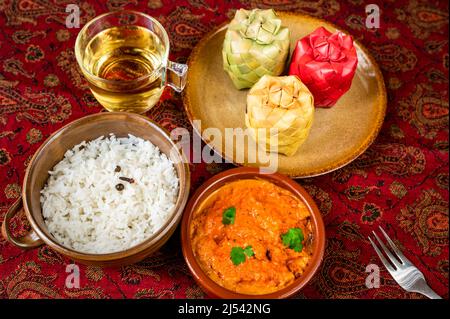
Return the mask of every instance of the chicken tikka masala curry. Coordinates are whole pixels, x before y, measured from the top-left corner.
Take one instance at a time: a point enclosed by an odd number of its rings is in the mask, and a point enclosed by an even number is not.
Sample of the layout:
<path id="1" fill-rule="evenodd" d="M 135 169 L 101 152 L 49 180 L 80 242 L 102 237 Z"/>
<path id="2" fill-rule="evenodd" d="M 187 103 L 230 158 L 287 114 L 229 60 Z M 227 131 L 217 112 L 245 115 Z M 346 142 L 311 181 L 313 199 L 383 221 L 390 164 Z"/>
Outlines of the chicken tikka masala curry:
<path id="1" fill-rule="evenodd" d="M 303 201 L 289 191 L 265 180 L 255 179 L 245 179 L 232 182 L 223 186 L 210 195 L 194 214 L 190 230 L 194 255 L 204 272 L 216 283 L 229 290 L 244 294 L 260 295 L 277 291 L 287 286 L 302 274 L 307 266 L 312 254 L 312 228 L 309 211 Z"/>

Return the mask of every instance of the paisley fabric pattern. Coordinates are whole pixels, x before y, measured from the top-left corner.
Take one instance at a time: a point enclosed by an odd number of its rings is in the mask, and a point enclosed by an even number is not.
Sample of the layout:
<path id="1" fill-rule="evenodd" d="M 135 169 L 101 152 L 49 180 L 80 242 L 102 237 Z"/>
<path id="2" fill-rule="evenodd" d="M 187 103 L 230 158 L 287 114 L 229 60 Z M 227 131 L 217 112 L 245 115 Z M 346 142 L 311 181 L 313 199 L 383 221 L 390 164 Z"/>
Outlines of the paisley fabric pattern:
<path id="1" fill-rule="evenodd" d="M 48 136 L 63 125 L 85 115 L 103 111 L 90 92 L 74 58 L 73 47 L 79 29 L 65 28 L 66 4 L 75 3 L 80 7 L 81 26 L 100 13 L 126 8 L 138 10 L 156 17 L 168 30 L 171 42 L 171 59 L 185 63 L 191 50 L 204 34 L 233 16 L 237 8 L 270 8 L 305 13 L 324 18 L 349 31 L 369 49 L 381 67 L 388 91 L 387 115 L 379 137 L 368 150 L 351 164 L 327 175 L 297 181 L 307 189 L 320 208 L 326 225 L 327 245 L 322 266 L 309 285 L 298 294 L 295 298 L 424 298 L 417 294 L 404 292 L 381 265 L 366 236 L 373 230 L 382 225 L 404 252 L 424 273 L 431 287 L 448 299 L 449 252 L 448 248 L 449 154 L 448 137 L 449 115 L 448 92 L 449 61 L 448 48 L 448 2 L 419 0 L 378 1 L 381 13 L 381 28 L 369 30 L 365 27 L 365 5 L 374 1 L 354 0 L 276 0 L 239 0 L 221 1 L 199 0 L 145 0 L 68 1 L 56 0 L 0 0 L 0 154 L 0 223 L 9 207 L 20 195 L 25 169 L 35 151 Z M 137 264 L 114 269 L 80 265 L 80 288 L 66 288 L 66 267 L 71 261 L 45 246 L 25 252 L 0 239 L 0 298 L 208 298 L 195 283 L 182 257 L 179 230 L 159 252 Z M 146 114 L 169 130 L 180 126 L 191 129 L 183 110 L 181 96 L 166 89 L 161 102 Z M 233 167 L 229 164 L 203 164 L 191 164 L 193 190 L 214 174 Z M 365 286 L 366 266 L 371 263 L 380 265 L 380 289 L 370 289 Z M 18 215 L 12 222 L 12 231 L 17 235 L 26 233 L 29 226 L 24 216 Z"/>

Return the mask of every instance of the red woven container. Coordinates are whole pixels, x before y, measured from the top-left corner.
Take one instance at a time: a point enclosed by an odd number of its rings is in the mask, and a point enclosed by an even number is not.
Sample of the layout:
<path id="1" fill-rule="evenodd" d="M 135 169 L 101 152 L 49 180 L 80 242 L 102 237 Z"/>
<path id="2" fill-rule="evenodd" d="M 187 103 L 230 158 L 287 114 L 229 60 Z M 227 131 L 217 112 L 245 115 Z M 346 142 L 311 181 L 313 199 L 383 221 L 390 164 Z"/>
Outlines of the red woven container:
<path id="1" fill-rule="evenodd" d="M 289 74 L 298 76 L 309 89 L 314 96 L 315 104 L 316 107 L 332 107 L 342 95 L 349 90 L 358 62 L 355 48 L 352 37 L 341 32 L 332 33 L 321 27 L 297 42 L 290 65 Z"/>

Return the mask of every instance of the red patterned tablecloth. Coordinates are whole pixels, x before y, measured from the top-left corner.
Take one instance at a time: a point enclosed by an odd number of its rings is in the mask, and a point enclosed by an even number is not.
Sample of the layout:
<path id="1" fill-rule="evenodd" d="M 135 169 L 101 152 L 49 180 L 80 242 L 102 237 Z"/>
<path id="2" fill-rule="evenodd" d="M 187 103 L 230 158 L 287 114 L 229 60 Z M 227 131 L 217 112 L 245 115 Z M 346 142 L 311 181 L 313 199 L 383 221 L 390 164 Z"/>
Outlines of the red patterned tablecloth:
<path id="1" fill-rule="evenodd" d="M 448 298 L 449 265 L 448 208 L 449 191 L 448 146 L 448 71 L 449 65 L 448 42 L 448 1 L 406 0 L 377 1 L 381 11 L 381 28 L 369 30 L 365 26 L 365 0 L 310 0 L 306 1 L 278 0 L 230 0 L 226 1 L 196 0 L 175 1 L 157 0 L 111 0 L 101 3 L 94 1 L 24 0 L 1 0 L 0 8 L 0 222 L 8 208 L 19 195 L 25 168 L 36 149 L 54 131 L 73 120 L 102 110 L 89 91 L 75 61 L 73 49 L 78 29 L 65 28 L 65 8 L 68 3 L 78 3 L 81 10 L 82 24 L 101 13 L 126 8 L 142 11 L 156 17 L 168 30 L 172 47 L 171 58 L 184 63 L 191 50 L 204 34 L 233 15 L 236 8 L 267 7 L 305 13 L 324 18 L 349 31 L 371 51 L 383 71 L 389 97 L 386 119 L 378 138 L 368 151 L 350 165 L 324 176 L 299 181 L 315 198 L 325 221 L 328 241 L 322 266 L 310 284 L 295 297 L 302 298 L 423 298 L 419 295 L 404 292 L 382 268 L 380 289 L 369 289 L 365 286 L 366 266 L 370 263 L 380 264 L 367 239 L 371 230 L 381 225 L 394 237 L 405 253 L 424 273 L 430 285 L 441 295 Z M 81 284 L 79 289 L 69 289 L 65 287 L 66 266 L 72 262 L 45 246 L 25 252 L 0 239 L 0 298 L 207 298 L 190 275 L 181 253 L 179 230 L 166 246 L 157 254 L 138 264 L 115 269 L 80 266 Z M 147 114 L 168 129 L 180 126 L 189 127 L 179 95 L 168 89 L 161 103 Z M 230 166 L 197 164 L 192 166 L 192 191 L 209 177 Z M 28 227 L 24 218 L 16 218 L 13 224 L 15 233 L 21 233 Z"/>

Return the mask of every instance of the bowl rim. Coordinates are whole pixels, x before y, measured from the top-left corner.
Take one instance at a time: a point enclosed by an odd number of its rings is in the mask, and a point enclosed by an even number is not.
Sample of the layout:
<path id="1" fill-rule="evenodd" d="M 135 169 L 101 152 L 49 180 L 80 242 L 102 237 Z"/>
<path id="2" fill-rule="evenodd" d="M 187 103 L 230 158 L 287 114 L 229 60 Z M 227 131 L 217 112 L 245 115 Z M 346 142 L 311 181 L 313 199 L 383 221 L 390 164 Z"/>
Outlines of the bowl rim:
<path id="1" fill-rule="evenodd" d="M 184 258 L 196 282 L 208 293 L 219 298 L 232 299 L 278 299 L 290 297 L 306 285 L 315 274 L 322 262 L 325 248 L 325 228 L 321 214 L 317 206 L 312 198 L 302 186 L 287 176 L 277 173 L 261 173 L 258 168 L 246 167 L 238 167 L 219 173 L 208 180 L 196 190 L 185 208 L 181 226 L 181 232 L 182 250 Z M 193 252 L 190 235 L 190 226 L 196 207 L 202 203 L 211 193 L 227 183 L 236 180 L 254 178 L 264 179 L 269 181 L 292 192 L 303 201 L 309 210 L 314 227 L 316 246 L 309 265 L 305 272 L 306 273 L 287 286 L 277 291 L 271 293 L 258 295 L 243 294 L 226 289 L 215 282 L 203 271 L 196 258 Z"/>
<path id="2" fill-rule="evenodd" d="M 183 211 L 189 196 L 190 188 L 190 171 L 188 161 L 183 149 L 177 147 L 170 137 L 169 132 L 157 123 L 143 115 L 129 112 L 100 112 L 82 117 L 66 124 L 51 134 L 40 146 L 34 153 L 26 170 L 22 186 L 22 198 L 24 210 L 27 218 L 30 223 L 32 228 L 43 242 L 62 254 L 80 261 L 93 262 L 97 263 L 102 262 L 115 262 L 126 259 L 144 252 L 149 249 L 160 240 L 175 227 L 177 226 L 182 216 Z M 97 254 L 81 252 L 65 246 L 61 244 L 55 239 L 46 235 L 41 229 L 29 207 L 27 194 L 29 189 L 27 186 L 31 173 L 33 167 L 45 148 L 56 140 L 60 135 L 76 126 L 82 126 L 96 118 L 109 117 L 119 115 L 133 118 L 143 121 L 166 137 L 169 142 L 177 149 L 177 153 L 180 158 L 185 176 L 184 184 L 184 190 L 181 186 L 182 181 L 180 177 L 179 192 L 175 206 L 170 217 L 161 228 L 157 230 L 154 234 L 142 242 L 127 249 L 111 253 Z"/>

